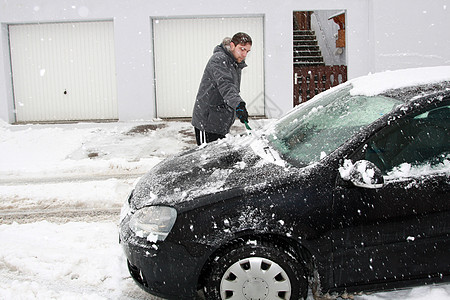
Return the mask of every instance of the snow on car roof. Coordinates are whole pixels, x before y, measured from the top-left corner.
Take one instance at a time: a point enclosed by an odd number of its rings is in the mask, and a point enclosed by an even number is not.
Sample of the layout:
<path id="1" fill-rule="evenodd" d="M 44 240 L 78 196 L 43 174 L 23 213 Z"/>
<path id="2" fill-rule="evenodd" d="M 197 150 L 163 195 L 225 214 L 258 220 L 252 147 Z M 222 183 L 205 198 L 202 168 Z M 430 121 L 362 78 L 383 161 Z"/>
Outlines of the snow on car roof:
<path id="1" fill-rule="evenodd" d="M 352 90 L 349 92 L 353 95 L 373 96 L 387 91 L 393 89 L 403 88 L 416 85 L 431 84 L 444 81 L 450 81 L 450 66 L 440 66 L 438 67 L 430 67 L 406 69 L 376 73 L 354 79 L 349 81 L 353 86 Z"/>

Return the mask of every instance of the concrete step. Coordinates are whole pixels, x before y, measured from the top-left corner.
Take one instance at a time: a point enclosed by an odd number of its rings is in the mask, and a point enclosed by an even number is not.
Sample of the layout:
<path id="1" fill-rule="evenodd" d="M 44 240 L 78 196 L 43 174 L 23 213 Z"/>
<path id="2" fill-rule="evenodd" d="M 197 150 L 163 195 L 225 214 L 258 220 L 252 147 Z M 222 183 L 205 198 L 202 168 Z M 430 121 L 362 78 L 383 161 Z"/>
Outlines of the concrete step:
<path id="1" fill-rule="evenodd" d="M 299 50 L 294 49 L 293 53 L 294 57 L 314 56 L 322 56 L 321 53 L 321 51 L 317 50 L 303 50 L 303 49 L 299 51 Z"/>
<path id="2" fill-rule="evenodd" d="M 302 57 L 294 57 L 294 62 L 314 62 L 319 63 L 323 62 L 323 57 L 311 56 L 306 56 Z"/>

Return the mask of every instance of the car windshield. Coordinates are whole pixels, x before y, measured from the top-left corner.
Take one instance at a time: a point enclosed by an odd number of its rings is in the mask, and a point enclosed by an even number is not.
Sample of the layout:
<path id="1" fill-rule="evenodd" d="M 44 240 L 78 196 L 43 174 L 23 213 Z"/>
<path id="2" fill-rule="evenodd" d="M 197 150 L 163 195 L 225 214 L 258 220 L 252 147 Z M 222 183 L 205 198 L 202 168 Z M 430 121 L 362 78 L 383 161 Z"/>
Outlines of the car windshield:
<path id="1" fill-rule="evenodd" d="M 287 161 L 295 165 L 304 166 L 318 161 L 325 156 L 335 150 L 358 131 L 390 111 L 403 102 L 399 100 L 383 96 L 369 96 L 351 95 L 351 84 L 306 103 L 281 119 L 275 125 L 273 130 L 267 137 L 272 147 Z"/>

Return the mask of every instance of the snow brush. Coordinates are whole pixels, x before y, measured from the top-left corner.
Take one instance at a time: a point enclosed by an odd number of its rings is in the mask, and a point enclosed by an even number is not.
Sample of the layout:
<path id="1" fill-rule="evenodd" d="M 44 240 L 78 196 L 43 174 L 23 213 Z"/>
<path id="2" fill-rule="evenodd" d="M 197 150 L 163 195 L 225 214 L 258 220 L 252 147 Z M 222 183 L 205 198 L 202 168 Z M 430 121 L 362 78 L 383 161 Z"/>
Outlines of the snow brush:
<path id="1" fill-rule="evenodd" d="M 247 135 L 251 137 L 253 137 L 247 141 L 250 143 L 252 142 L 256 139 L 261 139 L 261 136 L 258 130 L 252 130 L 252 129 L 248 124 L 248 122 L 244 121 L 245 128 L 247 129 Z"/>
<path id="2" fill-rule="evenodd" d="M 258 134 L 257 136 L 256 133 L 256 132 L 252 130 L 253 129 L 249 126 L 247 121 L 244 121 L 245 126 L 247 130 L 247 134 L 254 137 L 259 138 Z"/>

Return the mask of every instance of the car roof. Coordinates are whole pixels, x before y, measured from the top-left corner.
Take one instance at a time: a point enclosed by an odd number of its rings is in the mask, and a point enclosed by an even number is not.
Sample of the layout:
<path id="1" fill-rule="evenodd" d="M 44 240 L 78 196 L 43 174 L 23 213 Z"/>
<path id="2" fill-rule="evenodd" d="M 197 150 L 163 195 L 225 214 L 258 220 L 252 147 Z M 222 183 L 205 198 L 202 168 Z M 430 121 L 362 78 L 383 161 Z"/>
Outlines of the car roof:
<path id="1" fill-rule="evenodd" d="M 448 82 L 450 82 L 450 66 L 441 66 L 437 67 L 416 68 L 382 72 L 371 74 L 353 79 L 348 82 L 352 85 L 350 92 L 353 95 L 373 96 L 383 94 L 395 90 L 404 90 L 400 94 L 409 93 L 414 96 L 414 92 L 415 87 L 422 87 L 421 89 L 425 91 L 427 86 L 438 88 L 440 87 L 435 85 L 443 84 L 448 86 Z M 421 91 L 417 90 L 415 95 L 420 95 Z"/>
<path id="2" fill-rule="evenodd" d="M 430 96 L 434 94 L 445 92 L 445 94 L 450 95 L 450 81 L 445 81 L 431 84 L 419 85 L 389 90 L 381 94 L 381 95 L 401 100 L 408 102 L 418 98 L 418 97 L 422 98 L 423 97 Z"/>

